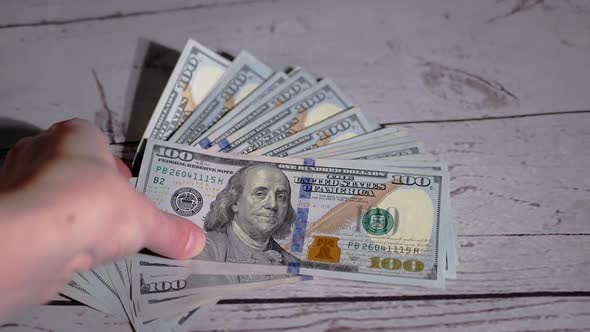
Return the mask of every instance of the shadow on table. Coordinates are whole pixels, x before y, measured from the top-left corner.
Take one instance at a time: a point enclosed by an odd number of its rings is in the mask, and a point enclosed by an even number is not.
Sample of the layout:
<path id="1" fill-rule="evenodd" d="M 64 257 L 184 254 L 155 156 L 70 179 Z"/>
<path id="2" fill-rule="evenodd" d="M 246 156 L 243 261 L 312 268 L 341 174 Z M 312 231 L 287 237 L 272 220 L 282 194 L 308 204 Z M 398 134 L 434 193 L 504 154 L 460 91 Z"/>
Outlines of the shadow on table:
<path id="1" fill-rule="evenodd" d="M 179 51 L 145 38 L 139 38 L 133 59 L 131 73 L 127 87 L 123 114 L 129 114 L 128 123 L 124 136 L 124 142 L 115 144 L 115 150 L 120 148 L 118 152 L 127 164 L 131 165 L 141 138 L 169 78 L 180 55 Z M 0 164 L 8 151 L 20 138 L 35 135 L 41 132 L 41 129 L 27 123 L 7 118 L 0 117 Z M 232 61 L 233 56 L 227 52 L 216 50 L 221 55 Z"/>
<path id="2" fill-rule="evenodd" d="M 4 117 L 0 117 L 0 166 L 4 161 L 5 157 L 9 150 L 22 138 L 30 136 L 34 136 L 41 133 L 42 129 L 28 123 L 13 119 Z"/>
<path id="3" fill-rule="evenodd" d="M 146 127 L 177 61 L 180 56 L 180 52 L 150 40 L 139 37 L 133 63 L 134 69 L 129 80 L 126 96 L 125 108 L 126 114 L 130 114 L 129 123 L 125 137 L 127 141 L 139 141 Z M 233 60 L 233 56 L 225 51 L 217 50 L 218 53 L 229 60 Z"/>
<path id="4" fill-rule="evenodd" d="M 129 142 L 122 147 L 123 160 L 129 165 L 132 164 L 136 149 L 142 149 L 139 146 L 141 138 L 146 127 L 170 76 L 180 56 L 180 52 L 153 41 L 143 38 L 138 38 L 133 64 L 134 68 L 130 77 L 126 95 L 125 110 L 125 114 L 130 114 L 129 123 L 125 137 L 125 141 Z M 217 52 L 232 61 L 233 57 L 229 53 L 222 51 Z M 137 175 L 138 167 L 138 162 L 133 169 L 133 173 Z M 141 158 L 141 151 L 137 158 Z"/>
<path id="5" fill-rule="evenodd" d="M 121 146 L 121 153 L 123 161 L 131 166 L 136 151 L 140 143 L 141 138 L 176 63 L 180 55 L 180 52 L 150 40 L 143 38 L 138 39 L 133 62 L 133 67 L 127 89 L 124 113 L 130 114 L 125 139 L 126 143 Z"/>
<path id="6" fill-rule="evenodd" d="M 136 49 L 133 64 L 133 68 L 127 89 L 125 107 L 125 113 L 130 114 L 126 135 L 126 141 L 139 141 L 145 129 L 168 80 L 180 55 L 180 52 L 157 43 L 143 38 L 139 38 Z"/>

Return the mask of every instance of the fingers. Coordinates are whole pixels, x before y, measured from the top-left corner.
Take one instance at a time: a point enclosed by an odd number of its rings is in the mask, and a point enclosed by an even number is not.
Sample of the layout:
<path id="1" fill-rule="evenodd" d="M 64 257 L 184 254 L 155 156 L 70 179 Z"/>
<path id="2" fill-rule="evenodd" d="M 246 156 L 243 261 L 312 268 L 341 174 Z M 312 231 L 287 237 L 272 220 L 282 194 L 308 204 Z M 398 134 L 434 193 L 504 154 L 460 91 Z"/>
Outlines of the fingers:
<path id="1" fill-rule="evenodd" d="M 53 125 L 46 131 L 48 146 L 53 149 L 56 154 L 63 156 L 74 156 L 100 160 L 117 169 L 116 165 L 109 147 L 109 139 L 97 128 L 88 121 L 79 119 L 72 119 L 66 121 L 60 122 Z"/>
<path id="2" fill-rule="evenodd" d="M 131 255 L 144 248 L 148 249 L 161 255 L 175 259 L 187 259 L 196 256 L 205 248 L 205 234 L 198 226 L 183 218 L 162 212 L 142 195 L 136 192 L 119 176 L 114 174 L 113 179 L 104 179 L 102 187 L 97 189 L 103 194 L 76 195 L 71 200 L 76 202 L 75 206 L 85 206 L 82 216 L 85 222 L 61 223 L 65 230 L 58 234 L 69 233 L 72 238 L 65 247 L 63 255 L 74 254 L 69 266 L 71 271 L 81 271 L 88 266 L 113 261 Z M 92 205 L 87 202 L 92 199 Z"/>
<path id="3" fill-rule="evenodd" d="M 4 167 L 10 167 L 14 164 L 26 154 L 35 140 L 34 136 L 22 137 L 12 148 L 11 148 L 7 154 L 6 159 L 4 163 Z"/>
<path id="4" fill-rule="evenodd" d="M 132 174 L 129 168 L 120 158 L 114 157 L 116 167 L 119 173 L 120 174 L 125 177 L 128 178 L 132 177 Z"/>
<path id="5" fill-rule="evenodd" d="M 0 183 L 0 187 L 4 189 L 9 188 L 28 176 L 32 170 L 35 163 L 36 155 L 38 155 L 38 150 L 36 142 L 38 141 L 38 136 L 29 136 L 21 139 L 10 149 L 3 164 L 0 167 L 0 175 L 3 179 Z"/>
<path id="6" fill-rule="evenodd" d="M 156 208 L 146 198 L 141 198 L 137 205 L 132 203 L 135 199 L 126 200 L 123 209 L 131 209 L 135 211 L 121 214 L 130 216 L 134 215 L 133 219 L 137 219 L 130 223 L 135 225 L 131 229 L 136 228 L 135 233 L 124 227 L 118 228 L 121 238 L 117 243 L 112 253 L 107 253 L 106 256 L 118 256 L 131 254 L 132 249 L 137 250 L 138 245 L 145 247 L 159 254 L 173 258 L 181 259 L 195 257 L 205 246 L 205 237 L 203 232 L 200 228 L 189 221 L 179 217 L 163 213 Z M 54 124 L 46 133 L 57 138 L 57 146 L 61 153 L 86 158 L 96 158 L 107 162 L 123 176 L 130 177 L 131 173 L 129 169 L 119 158 L 113 157 L 108 146 L 108 139 L 88 121 L 77 119 L 74 119 Z M 138 244 L 137 240 L 144 241 Z"/>
<path id="7" fill-rule="evenodd" d="M 73 263 L 73 270 L 92 263 L 103 262 L 129 255 L 144 247 L 164 256 L 177 259 L 192 258 L 202 251 L 205 245 L 205 234 L 198 226 L 185 219 L 159 211 L 148 199 L 130 189 L 126 182 L 123 190 L 121 178 L 108 176 L 108 172 L 103 174 L 104 166 L 108 166 L 117 171 L 120 176 L 131 177 L 130 169 L 119 158 L 113 157 L 108 144 L 108 139 L 100 131 L 87 121 L 76 119 L 58 123 L 49 128 L 45 134 L 43 145 L 54 149 L 54 157 L 65 157 L 77 164 L 67 163 L 71 167 L 87 167 L 88 177 L 94 176 L 102 179 L 100 185 L 91 181 L 94 191 L 80 198 L 77 194 L 74 199 L 82 200 L 75 206 L 87 206 L 83 214 L 93 217 L 90 223 L 80 223 L 80 241 L 80 246 L 92 255 L 76 258 Z M 96 197 L 96 205 L 88 204 L 88 197 Z M 77 174 L 85 179 L 86 174 Z M 108 227 L 110 220 L 114 224 Z"/>
<path id="8" fill-rule="evenodd" d="M 145 237 L 145 247 L 157 253 L 170 258 L 179 259 L 186 259 L 191 258 L 199 254 L 205 248 L 205 235 L 201 228 L 186 219 L 170 214 L 161 212 L 155 209 L 152 219 L 147 226 Z"/>

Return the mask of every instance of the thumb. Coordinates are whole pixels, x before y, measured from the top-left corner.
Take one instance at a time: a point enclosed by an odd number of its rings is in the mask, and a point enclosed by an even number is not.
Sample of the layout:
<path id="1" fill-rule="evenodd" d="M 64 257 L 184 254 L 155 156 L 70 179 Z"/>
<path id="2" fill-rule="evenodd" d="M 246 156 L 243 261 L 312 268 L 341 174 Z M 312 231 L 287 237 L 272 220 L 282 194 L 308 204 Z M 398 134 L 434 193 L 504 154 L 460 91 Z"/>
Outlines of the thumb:
<path id="1" fill-rule="evenodd" d="M 202 229 L 188 220 L 171 214 L 162 212 L 154 208 L 153 217 L 146 230 L 144 246 L 149 249 L 161 255 L 175 259 L 188 259 L 198 255 L 204 249 L 206 242 L 205 235 Z"/>

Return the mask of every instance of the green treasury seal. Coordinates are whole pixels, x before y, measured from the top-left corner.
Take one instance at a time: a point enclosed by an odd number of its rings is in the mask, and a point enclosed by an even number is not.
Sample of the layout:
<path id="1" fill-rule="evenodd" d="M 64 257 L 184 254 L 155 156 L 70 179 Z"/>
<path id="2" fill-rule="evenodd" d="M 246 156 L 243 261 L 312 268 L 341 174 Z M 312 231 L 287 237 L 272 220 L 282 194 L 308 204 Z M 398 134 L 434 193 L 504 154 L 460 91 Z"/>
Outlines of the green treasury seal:
<path id="1" fill-rule="evenodd" d="M 373 208 L 368 211 L 363 215 L 362 219 L 362 223 L 363 227 L 369 234 L 374 235 L 385 235 L 393 229 L 395 225 L 395 221 L 391 213 L 384 209 L 378 208 Z"/>

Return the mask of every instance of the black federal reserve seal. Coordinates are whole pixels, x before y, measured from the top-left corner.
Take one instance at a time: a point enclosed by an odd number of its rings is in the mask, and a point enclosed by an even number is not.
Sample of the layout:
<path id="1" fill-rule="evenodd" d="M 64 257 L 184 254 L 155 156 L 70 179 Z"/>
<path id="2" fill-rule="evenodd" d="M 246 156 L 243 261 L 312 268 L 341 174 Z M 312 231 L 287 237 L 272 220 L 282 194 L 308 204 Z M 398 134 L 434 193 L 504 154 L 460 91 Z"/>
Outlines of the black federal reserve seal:
<path id="1" fill-rule="evenodd" d="M 200 193 L 196 190 L 192 188 L 188 187 L 184 187 L 175 191 L 171 198 L 171 205 L 174 211 L 178 214 L 185 217 L 192 216 L 199 212 L 203 205 L 203 199 Z"/>

